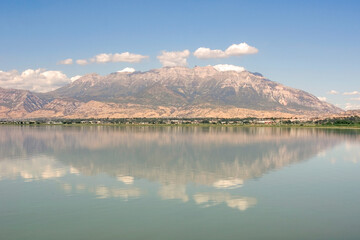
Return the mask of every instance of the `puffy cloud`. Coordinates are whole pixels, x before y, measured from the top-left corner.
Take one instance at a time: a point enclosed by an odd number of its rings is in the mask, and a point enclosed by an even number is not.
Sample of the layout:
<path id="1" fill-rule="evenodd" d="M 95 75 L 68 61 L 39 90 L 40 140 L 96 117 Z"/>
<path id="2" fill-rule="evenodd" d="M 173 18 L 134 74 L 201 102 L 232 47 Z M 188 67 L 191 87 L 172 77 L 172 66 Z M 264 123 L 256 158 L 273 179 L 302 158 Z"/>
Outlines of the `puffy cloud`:
<path id="1" fill-rule="evenodd" d="M 356 91 L 352 91 L 354 92 L 344 92 L 343 95 L 359 95 L 360 93 L 360 92 Z"/>
<path id="2" fill-rule="evenodd" d="M 112 54 L 108 54 L 102 53 L 103 54 L 99 54 L 95 56 L 95 57 L 90 60 L 91 62 L 104 63 L 111 62 L 112 58 Z"/>
<path id="3" fill-rule="evenodd" d="M 258 53 L 258 49 L 254 48 L 256 47 L 249 46 L 247 43 L 243 42 L 245 43 L 235 44 L 234 44 L 229 47 L 225 50 L 225 53 L 229 56 L 239 56 L 243 55 L 254 54 Z"/>
<path id="4" fill-rule="evenodd" d="M 144 59 L 148 58 L 148 56 L 144 56 L 139 54 L 134 54 L 127 52 L 123 52 L 125 53 L 115 53 L 112 57 L 113 62 L 125 62 L 136 63 L 142 61 Z"/>
<path id="5" fill-rule="evenodd" d="M 216 58 L 226 58 L 232 56 L 238 56 L 251 54 L 255 54 L 259 51 L 256 48 L 251 46 L 244 42 L 244 43 L 237 44 L 233 44 L 226 49 L 225 51 L 217 49 L 213 50 L 209 48 L 200 47 L 194 52 L 194 56 L 201 59 Z"/>
<path id="6" fill-rule="evenodd" d="M 80 60 L 76 60 L 76 63 L 80 65 L 87 65 L 88 63 L 89 62 L 85 59 L 78 59 Z"/>
<path id="7" fill-rule="evenodd" d="M 119 62 L 123 62 L 136 63 L 141 61 L 146 58 L 148 58 L 148 56 L 144 56 L 139 54 L 135 54 L 127 52 L 123 52 L 125 53 L 113 53 L 115 54 L 109 53 L 102 53 L 97 55 L 92 58 L 88 59 L 80 59 L 76 61 L 77 64 L 82 65 L 86 65 L 90 63 L 100 63 Z"/>
<path id="8" fill-rule="evenodd" d="M 127 52 L 123 52 L 125 53 L 120 53 L 110 54 L 112 53 L 107 54 L 105 53 L 99 54 L 90 59 L 91 62 L 99 63 L 118 62 L 123 62 L 136 63 L 146 58 L 148 58 L 148 56 L 144 56 L 139 54 L 135 54 Z"/>
<path id="9" fill-rule="evenodd" d="M 69 65 L 73 64 L 73 59 L 69 58 L 58 62 L 59 65 Z"/>
<path id="10" fill-rule="evenodd" d="M 73 82 L 77 80 L 82 77 L 81 75 L 77 75 L 75 76 L 70 78 L 71 82 Z"/>
<path id="11" fill-rule="evenodd" d="M 337 95 L 338 93 L 339 92 L 335 90 L 331 90 L 327 93 L 333 95 Z"/>
<path id="12" fill-rule="evenodd" d="M 159 191 L 159 193 L 160 197 L 164 200 L 179 199 L 184 202 L 187 202 L 189 199 L 188 195 L 186 193 L 186 186 L 184 185 L 180 185 L 170 184 L 168 185 L 163 185 Z"/>
<path id="13" fill-rule="evenodd" d="M 214 66 L 213 66 L 216 70 L 221 71 L 233 71 L 240 72 L 245 71 L 245 68 L 243 67 L 233 65 L 225 64 L 219 64 Z"/>
<path id="14" fill-rule="evenodd" d="M 128 184 L 133 184 L 134 182 L 134 177 L 130 176 L 126 176 L 121 175 L 117 176 L 117 180 L 123 182 L 125 184 L 130 185 Z"/>
<path id="15" fill-rule="evenodd" d="M 346 103 L 345 106 L 345 110 L 356 110 L 360 109 L 360 105 L 358 104 Z"/>
<path id="16" fill-rule="evenodd" d="M 125 68 L 116 72 L 120 73 L 132 73 L 136 71 L 134 68 L 127 67 Z"/>
<path id="17" fill-rule="evenodd" d="M 169 66 L 167 67 L 180 66 L 187 66 L 187 58 L 188 58 L 190 54 L 189 50 L 185 50 L 183 51 L 176 51 L 172 52 L 162 51 L 162 54 L 156 58 L 158 58 L 158 59 L 164 67 Z"/>
<path id="18" fill-rule="evenodd" d="M 211 58 L 224 58 L 228 57 L 225 53 L 224 51 L 216 49 L 215 50 L 211 50 L 210 48 L 199 47 L 194 53 L 194 56 L 198 58 L 204 59 Z"/>
<path id="19" fill-rule="evenodd" d="M 360 97 L 356 97 L 358 98 L 351 98 L 351 100 L 360 101 Z"/>
<path id="20" fill-rule="evenodd" d="M 242 179 L 234 178 L 232 179 L 221 179 L 213 183 L 213 185 L 215 188 L 224 189 L 232 189 L 237 188 L 242 186 L 244 182 Z"/>
<path id="21" fill-rule="evenodd" d="M 20 159 L 4 158 L 0 165 L 0 179 L 12 179 L 21 178 L 27 181 L 31 181 L 49 179 L 60 178 L 66 175 L 71 174 L 70 167 L 60 164 L 56 159 L 51 156 L 45 155 L 35 155 L 25 159 L 18 158 Z"/>
<path id="22" fill-rule="evenodd" d="M 324 102 L 328 99 L 326 97 L 318 97 L 319 100 Z"/>
<path id="23" fill-rule="evenodd" d="M 0 87 L 21 89 L 34 91 L 37 92 L 45 92 L 50 91 L 65 85 L 71 82 L 71 81 L 65 74 L 60 71 L 48 71 L 40 68 L 35 70 L 32 69 L 28 69 L 20 73 L 16 70 L 14 70 L 7 72 L 0 71 Z"/>
<path id="24" fill-rule="evenodd" d="M 237 196 L 232 196 L 231 194 L 224 192 L 214 192 L 212 193 L 200 193 L 196 194 L 193 196 L 195 203 L 199 205 L 203 205 L 204 207 L 208 207 L 215 206 L 219 204 L 225 203 L 228 207 L 236 209 L 242 211 L 244 211 L 250 207 L 254 206 L 257 202 L 256 198 L 243 197 Z"/>

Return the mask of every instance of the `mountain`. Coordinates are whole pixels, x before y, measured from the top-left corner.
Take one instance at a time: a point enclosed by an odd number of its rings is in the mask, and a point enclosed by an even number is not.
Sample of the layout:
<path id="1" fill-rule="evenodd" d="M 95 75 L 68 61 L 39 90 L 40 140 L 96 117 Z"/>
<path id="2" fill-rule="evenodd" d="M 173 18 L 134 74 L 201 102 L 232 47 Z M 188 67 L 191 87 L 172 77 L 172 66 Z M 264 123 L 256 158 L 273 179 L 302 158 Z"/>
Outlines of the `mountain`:
<path id="1" fill-rule="evenodd" d="M 47 101 L 39 97 L 34 93 L 24 90 L 8 89 L 0 88 L 0 118 L 21 118 L 25 117 L 28 113 L 36 111 L 42 108 L 47 102 Z"/>
<path id="2" fill-rule="evenodd" d="M 359 109 L 357 110 L 348 110 L 342 113 L 341 115 L 344 117 L 348 117 L 355 116 L 360 117 L 360 111 Z"/>
<path id="3" fill-rule="evenodd" d="M 196 67 L 192 69 L 184 67 L 166 67 L 145 72 L 121 73 L 113 73 L 106 76 L 101 76 L 97 74 L 88 74 L 69 84 L 54 91 L 40 94 L 27 91 L 2 89 L 0 93 L 0 106 L 7 108 L 0 113 L 1 118 L 21 117 L 26 118 L 53 117 L 78 118 L 103 117 L 235 117 L 268 117 L 302 115 L 313 115 L 343 112 L 342 110 L 328 103 L 321 101 L 316 97 L 304 91 L 288 87 L 269 80 L 258 73 L 229 71 L 219 71 L 209 65 L 208 67 Z M 18 110 L 16 106 L 24 106 Z"/>

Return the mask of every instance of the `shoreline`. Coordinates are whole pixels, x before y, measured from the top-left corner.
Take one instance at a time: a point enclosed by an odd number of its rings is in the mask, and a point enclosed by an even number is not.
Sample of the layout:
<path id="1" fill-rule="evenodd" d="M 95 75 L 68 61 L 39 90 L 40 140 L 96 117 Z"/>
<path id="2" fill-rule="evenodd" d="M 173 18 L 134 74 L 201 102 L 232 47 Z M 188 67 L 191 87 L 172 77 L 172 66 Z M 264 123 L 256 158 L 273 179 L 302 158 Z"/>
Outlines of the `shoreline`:
<path id="1" fill-rule="evenodd" d="M 329 125 L 307 124 L 278 124 L 280 125 L 274 124 L 210 124 L 206 123 L 190 124 L 157 124 L 159 123 L 151 124 L 145 124 L 133 123 L 135 124 L 117 123 L 113 124 L 109 123 L 82 123 L 60 124 L 46 124 L 48 123 L 31 124 L 5 123 L 1 123 L 0 126 L 51 126 L 74 127 L 88 127 L 93 126 L 116 127 L 231 127 L 248 128 L 252 127 L 281 128 L 310 128 L 333 129 L 347 129 L 360 130 L 360 125 L 349 126 L 343 125 Z"/>

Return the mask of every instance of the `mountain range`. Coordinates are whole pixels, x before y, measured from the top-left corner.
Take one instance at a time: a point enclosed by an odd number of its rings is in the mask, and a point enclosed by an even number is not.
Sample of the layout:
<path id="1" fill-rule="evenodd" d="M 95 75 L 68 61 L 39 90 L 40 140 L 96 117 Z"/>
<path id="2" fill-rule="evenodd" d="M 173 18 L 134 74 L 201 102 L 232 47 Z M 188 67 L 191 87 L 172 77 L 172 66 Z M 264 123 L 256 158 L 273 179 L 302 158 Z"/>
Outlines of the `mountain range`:
<path id="1" fill-rule="evenodd" d="M 8 89 L 0 88 L 0 119 L 60 118 L 108 118 L 151 117 L 214 117 L 226 118 L 263 117 L 317 116 L 323 114 L 335 114 L 343 112 L 343 110 L 319 99 L 313 95 L 304 91 L 285 86 L 279 83 L 271 81 L 260 74 L 247 71 L 221 71 L 211 66 L 190 68 L 184 67 L 166 67 L 145 72 L 118 72 L 103 76 L 96 74 L 88 74 L 69 84 L 50 92 L 44 93 L 31 92 L 26 90 Z"/>

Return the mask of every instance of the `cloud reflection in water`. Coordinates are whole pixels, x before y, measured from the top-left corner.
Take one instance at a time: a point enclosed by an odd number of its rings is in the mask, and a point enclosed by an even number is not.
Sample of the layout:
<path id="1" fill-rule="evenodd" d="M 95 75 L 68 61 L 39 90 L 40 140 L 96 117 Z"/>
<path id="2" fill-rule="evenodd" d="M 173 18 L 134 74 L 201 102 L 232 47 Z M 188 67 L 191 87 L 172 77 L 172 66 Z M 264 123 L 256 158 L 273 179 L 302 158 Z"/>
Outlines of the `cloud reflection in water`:
<path id="1" fill-rule="evenodd" d="M 223 204 L 231 208 L 242 211 L 256 205 L 257 199 L 250 197 L 244 197 L 238 194 L 247 181 L 290 165 L 305 161 L 320 154 L 326 158 L 326 153 L 331 149 L 342 144 L 350 151 L 354 153 L 349 161 L 357 163 L 359 135 L 348 131 L 341 131 L 318 129 L 247 128 L 161 127 L 157 128 L 145 127 L 97 127 L 79 128 L 43 127 L 33 128 L 1 127 L 0 135 L 0 179 L 22 179 L 26 181 L 57 179 L 65 193 L 90 193 L 98 199 L 118 198 L 125 200 L 146 197 L 146 186 L 137 183 L 143 181 L 160 187 L 153 193 L 163 200 L 179 200 L 184 203 L 193 203 L 205 207 Z M 112 180 L 100 181 L 95 177 L 102 174 Z M 188 184 L 194 186 L 195 192 L 188 194 L 187 189 Z M 230 188 L 237 192 L 233 195 L 229 193 Z M 84 177 L 93 180 L 90 185 Z"/>

